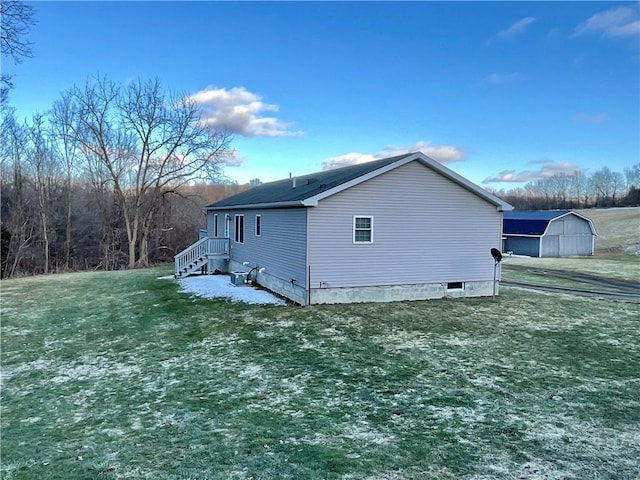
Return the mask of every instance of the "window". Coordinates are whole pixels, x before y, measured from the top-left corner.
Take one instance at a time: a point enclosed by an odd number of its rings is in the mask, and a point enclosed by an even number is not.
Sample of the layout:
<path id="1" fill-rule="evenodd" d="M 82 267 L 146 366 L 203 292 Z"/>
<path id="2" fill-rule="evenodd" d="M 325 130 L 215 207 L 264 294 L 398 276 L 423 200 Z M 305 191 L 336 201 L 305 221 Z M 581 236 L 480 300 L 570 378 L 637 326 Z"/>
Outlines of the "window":
<path id="1" fill-rule="evenodd" d="M 218 237 L 218 214 L 214 214 L 214 220 L 213 218 L 214 228 L 214 237 Z"/>
<path id="2" fill-rule="evenodd" d="M 256 215 L 255 218 L 255 235 L 257 236 L 261 236 L 261 215 Z"/>
<path id="3" fill-rule="evenodd" d="M 244 243 L 244 215 L 235 215 L 235 220 L 234 241 L 237 243 Z"/>
<path id="4" fill-rule="evenodd" d="M 464 283 L 462 282 L 448 282 L 447 285 L 447 290 L 464 290 Z"/>
<path id="5" fill-rule="evenodd" d="M 354 216 L 353 241 L 355 243 L 373 243 L 373 216 Z"/>

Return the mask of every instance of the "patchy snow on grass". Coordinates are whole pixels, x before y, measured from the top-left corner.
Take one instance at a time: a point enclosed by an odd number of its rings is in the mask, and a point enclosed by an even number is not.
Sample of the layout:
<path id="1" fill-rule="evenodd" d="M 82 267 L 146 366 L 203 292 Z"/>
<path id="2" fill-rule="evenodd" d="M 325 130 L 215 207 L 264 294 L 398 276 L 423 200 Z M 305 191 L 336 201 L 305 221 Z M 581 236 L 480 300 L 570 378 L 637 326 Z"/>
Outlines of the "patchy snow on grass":
<path id="1" fill-rule="evenodd" d="M 240 302 L 254 304 L 262 304 L 287 305 L 283 300 L 266 291 L 249 286 L 236 286 L 231 283 L 227 275 L 201 275 L 199 276 L 193 276 L 177 280 L 182 292 L 207 298 L 227 298 L 234 302 Z"/>
<path id="2" fill-rule="evenodd" d="M 54 362 L 53 360 L 45 359 L 38 359 L 30 362 L 25 362 L 15 366 L 5 367 L 0 370 L 0 385 L 3 385 L 6 381 L 10 380 L 13 376 L 31 372 L 35 370 L 46 371 L 53 368 Z"/>
<path id="3" fill-rule="evenodd" d="M 118 376 L 129 376 L 140 372 L 140 368 L 136 365 L 127 365 L 117 362 L 110 361 L 102 357 L 97 357 L 93 358 L 86 355 L 80 358 L 81 362 L 72 366 L 64 365 L 58 367 L 57 371 L 57 375 L 50 379 L 50 383 L 59 384 L 71 381 L 94 379 L 101 379 L 111 375 Z"/>

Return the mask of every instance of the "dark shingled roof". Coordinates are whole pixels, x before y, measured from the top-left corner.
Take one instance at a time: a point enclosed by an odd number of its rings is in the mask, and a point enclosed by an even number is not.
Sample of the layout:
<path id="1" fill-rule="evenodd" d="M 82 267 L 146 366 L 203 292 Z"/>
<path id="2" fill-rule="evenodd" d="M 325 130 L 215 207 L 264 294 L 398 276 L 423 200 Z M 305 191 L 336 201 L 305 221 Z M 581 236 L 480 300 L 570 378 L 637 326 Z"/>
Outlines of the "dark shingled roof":
<path id="1" fill-rule="evenodd" d="M 216 208 L 251 205 L 259 205 L 289 202 L 300 202 L 367 174 L 413 154 L 409 153 L 402 155 L 369 162 L 295 177 L 296 188 L 292 188 L 292 179 L 286 179 L 263 184 L 209 205 L 205 208 Z"/>
<path id="2" fill-rule="evenodd" d="M 545 231 L 550 221 L 561 216 L 571 213 L 569 210 L 558 210 L 554 211 L 516 211 L 504 212 L 503 217 L 503 233 L 507 235 L 542 235 Z"/>

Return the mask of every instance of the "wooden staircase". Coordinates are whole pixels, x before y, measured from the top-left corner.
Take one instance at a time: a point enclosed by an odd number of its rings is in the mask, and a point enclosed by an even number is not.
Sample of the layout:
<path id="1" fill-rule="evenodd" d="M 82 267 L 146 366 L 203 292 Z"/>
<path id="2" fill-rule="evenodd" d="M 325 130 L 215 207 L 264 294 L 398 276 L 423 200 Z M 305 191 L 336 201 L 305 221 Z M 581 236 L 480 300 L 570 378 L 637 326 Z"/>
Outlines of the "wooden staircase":
<path id="1" fill-rule="evenodd" d="M 183 278 L 202 271 L 203 267 L 207 265 L 209 258 L 214 257 L 223 257 L 228 260 L 230 257 L 230 243 L 229 238 L 204 237 L 181 252 L 174 256 L 174 262 L 175 266 L 174 275 L 175 278 Z"/>

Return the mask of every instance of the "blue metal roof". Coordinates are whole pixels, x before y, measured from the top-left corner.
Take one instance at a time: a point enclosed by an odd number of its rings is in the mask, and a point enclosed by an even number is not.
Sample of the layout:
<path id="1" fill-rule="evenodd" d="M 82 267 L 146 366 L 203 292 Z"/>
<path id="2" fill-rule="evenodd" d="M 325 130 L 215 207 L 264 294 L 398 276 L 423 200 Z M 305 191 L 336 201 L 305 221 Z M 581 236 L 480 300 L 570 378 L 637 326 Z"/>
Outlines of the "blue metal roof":
<path id="1" fill-rule="evenodd" d="M 550 221 L 561 216 L 571 213 L 569 210 L 556 210 L 552 211 L 516 211 L 504 212 L 503 217 L 503 234 L 508 235 L 542 235 L 546 230 Z"/>

